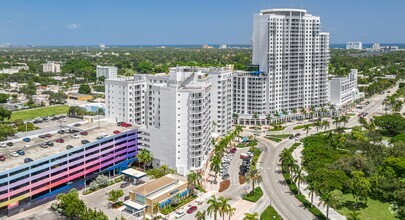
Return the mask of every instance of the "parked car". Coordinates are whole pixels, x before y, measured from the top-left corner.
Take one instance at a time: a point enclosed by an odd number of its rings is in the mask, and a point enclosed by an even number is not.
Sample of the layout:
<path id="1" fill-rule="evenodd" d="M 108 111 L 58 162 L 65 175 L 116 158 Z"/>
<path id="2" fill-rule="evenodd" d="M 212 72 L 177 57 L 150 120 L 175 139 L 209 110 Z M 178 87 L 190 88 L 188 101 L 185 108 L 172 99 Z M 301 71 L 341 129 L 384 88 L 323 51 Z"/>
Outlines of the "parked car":
<path id="1" fill-rule="evenodd" d="M 71 148 L 75 148 L 71 145 L 67 145 L 66 148 L 68 150 L 73 149 Z"/>
<path id="2" fill-rule="evenodd" d="M 31 146 L 29 145 L 24 145 L 23 148 L 29 148 Z"/>
<path id="3" fill-rule="evenodd" d="M 25 158 L 24 161 L 24 163 L 28 163 L 34 161 L 30 158 Z"/>
<path id="4" fill-rule="evenodd" d="M 7 147 L 7 144 L 3 142 L 4 143 L 0 143 L 0 147 L 4 148 Z"/>
<path id="5" fill-rule="evenodd" d="M 52 135 L 48 133 L 49 134 L 45 134 L 46 137 L 48 138 L 52 137 Z"/>
<path id="6" fill-rule="evenodd" d="M 121 132 L 117 130 L 113 131 L 113 134 L 120 134 Z"/>
<path id="7" fill-rule="evenodd" d="M 125 122 L 121 122 L 120 126 L 125 127 L 127 123 Z"/>
<path id="8" fill-rule="evenodd" d="M 185 215 L 185 212 L 183 211 L 176 211 L 175 216 L 176 219 L 180 218 Z"/>
<path id="9" fill-rule="evenodd" d="M 78 123 L 76 123 L 72 125 L 74 126 L 72 127 L 80 127 L 82 125 Z"/>
<path id="10" fill-rule="evenodd" d="M 91 142 L 87 140 L 86 140 L 82 140 L 81 143 L 83 144 L 87 144 Z"/>
<path id="11" fill-rule="evenodd" d="M 45 143 L 41 143 L 39 146 L 42 148 L 48 148 L 48 145 Z"/>
<path id="12" fill-rule="evenodd" d="M 231 153 L 235 153 L 237 150 L 237 148 L 235 147 L 231 149 L 230 150 Z"/>
<path id="13" fill-rule="evenodd" d="M 290 139 L 294 139 L 296 137 L 294 135 L 290 135 L 289 138 Z"/>
<path id="14" fill-rule="evenodd" d="M 122 124 L 123 123 L 125 122 L 118 122 L 117 121 L 117 126 L 121 126 Z"/>
<path id="15" fill-rule="evenodd" d="M 100 140 L 104 138 L 105 137 L 101 135 L 102 136 L 99 136 L 95 139 Z"/>
<path id="16" fill-rule="evenodd" d="M 131 127 L 133 125 L 129 123 L 126 123 L 125 126 L 122 127 Z"/>
<path id="17" fill-rule="evenodd" d="M 228 174 L 224 174 L 222 177 L 223 180 L 227 179 L 231 176 Z"/>
<path id="18" fill-rule="evenodd" d="M 43 139 L 46 138 L 46 135 L 39 135 L 38 137 Z"/>
<path id="19" fill-rule="evenodd" d="M 79 133 L 81 134 L 79 135 L 85 135 L 83 136 L 88 135 L 88 132 L 87 131 L 83 131 Z"/>
<path id="20" fill-rule="evenodd" d="M 58 133 L 60 134 L 64 134 L 66 132 L 63 130 L 59 130 Z"/>
<path id="21" fill-rule="evenodd" d="M 129 182 L 123 182 L 120 186 L 120 188 L 125 188 L 125 187 L 129 186 Z"/>
<path id="22" fill-rule="evenodd" d="M 47 144 L 45 145 L 50 146 L 54 146 L 53 142 L 49 141 L 45 143 Z"/>
<path id="23" fill-rule="evenodd" d="M 73 134 L 72 133 L 71 138 L 78 139 L 79 139 L 79 135 L 77 134 Z"/>
<path id="24" fill-rule="evenodd" d="M 25 155 L 25 152 L 24 151 L 20 149 L 20 150 L 15 151 L 20 155 Z"/>
<path id="25" fill-rule="evenodd" d="M 14 157 L 18 157 L 20 155 L 16 152 L 10 152 L 10 156 Z"/>
<path id="26" fill-rule="evenodd" d="M 188 214 L 191 214 L 197 210 L 197 206 L 191 206 L 187 211 Z"/>
<path id="27" fill-rule="evenodd" d="M 6 159 L 7 158 L 3 155 L 0 155 L 0 161 L 5 161 Z"/>
<path id="28" fill-rule="evenodd" d="M 30 138 L 26 137 L 27 138 L 23 138 L 23 141 L 26 142 L 30 142 Z"/>
<path id="29" fill-rule="evenodd" d="M 7 142 L 7 144 L 6 142 L 7 146 L 13 146 L 13 142 Z"/>
<path id="30" fill-rule="evenodd" d="M 64 139 L 60 138 L 56 140 L 55 141 L 55 142 L 60 143 L 64 143 Z"/>

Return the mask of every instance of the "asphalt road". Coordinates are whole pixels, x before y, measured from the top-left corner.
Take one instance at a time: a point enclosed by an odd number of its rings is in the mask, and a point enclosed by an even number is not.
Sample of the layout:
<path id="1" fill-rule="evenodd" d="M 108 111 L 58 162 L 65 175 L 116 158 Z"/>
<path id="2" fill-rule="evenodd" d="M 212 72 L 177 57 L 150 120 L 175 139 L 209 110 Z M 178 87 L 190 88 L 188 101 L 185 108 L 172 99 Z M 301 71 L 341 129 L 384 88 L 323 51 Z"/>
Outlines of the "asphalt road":
<path id="1" fill-rule="evenodd" d="M 291 146 L 295 142 L 292 140 L 283 141 L 275 146 L 268 140 L 259 136 L 258 139 L 261 146 L 265 147 L 266 150 L 261 153 L 264 154 L 259 162 L 259 165 L 263 178 L 262 188 L 267 198 L 259 201 L 256 206 L 261 207 L 265 207 L 268 203 L 272 205 L 284 219 L 295 219 L 299 220 L 304 219 L 317 219 L 309 211 L 304 208 L 300 201 L 299 202 L 291 192 L 282 175 L 279 160 L 279 155 L 282 150 Z M 355 110 L 355 112 L 367 112 L 369 113 L 366 118 L 369 119 L 376 115 L 380 114 L 383 110 L 382 103 L 386 96 L 394 93 L 398 87 L 396 86 L 390 90 L 390 93 L 380 94 L 369 99 L 370 103 L 360 110 Z M 350 118 L 346 126 L 346 127 L 350 127 L 358 125 L 358 116 L 356 115 Z M 309 135 L 316 133 L 316 129 L 313 128 L 309 133 Z M 335 126 L 331 123 L 330 129 L 335 129 Z M 306 132 L 298 131 L 303 134 Z M 291 125 L 290 129 L 292 129 Z"/>

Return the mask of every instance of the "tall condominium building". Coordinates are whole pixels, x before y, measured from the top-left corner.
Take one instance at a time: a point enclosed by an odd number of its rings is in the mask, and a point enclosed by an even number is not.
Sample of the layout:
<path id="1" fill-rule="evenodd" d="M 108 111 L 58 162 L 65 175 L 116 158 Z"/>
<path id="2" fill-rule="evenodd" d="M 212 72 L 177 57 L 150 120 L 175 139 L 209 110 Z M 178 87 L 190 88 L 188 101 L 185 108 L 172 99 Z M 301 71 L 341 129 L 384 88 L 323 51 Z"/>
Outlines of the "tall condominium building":
<path id="1" fill-rule="evenodd" d="M 118 121 L 125 121 L 141 125 L 140 144 L 152 152 L 154 158 L 153 165 L 158 166 L 165 164 L 177 169 L 180 174 L 185 174 L 192 170 L 199 170 L 205 166 L 211 147 L 211 133 L 216 132 L 224 136 L 232 127 L 232 104 L 231 87 L 232 71 L 227 69 L 202 68 L 190 67 L 171 68 L 169 74 L 148 74 L 131 78 L 119 78 L 106 80 L 106 117 Z"/>
<path id="2" fill-rule="evenodd" d="M 96 77 L 102 77 L 102 76 L 106 79 L 111 78 L 115 78 L 117 77 L 118 69 L 117 67 L 111 66 L 101 66 L 97 65 L 96 70 Z"/>
<path id="3" fill-rule="evenodd" d="M 378 43 L 374 43 L 372 46 L 372 50 L 376 51 L 380 50 L 380 44 Z"/>
<path id="4" fill-rule="evenodd" d="M 56 62 L 50 61 L 46 62 L 48 63 L 42 64 L 43 68 L 43 72 L 46 73 L 60 73 L 61 71 L 61 64 Z"/>
<path id="5" fill-rule="evenodd" d="M 346 77 L 342 77 L 332 78 L 329 82 L 330 103 L 336 105 L 334 106 L 340 107 L 350 103 L 359 98 L 359 91 L 357 85 L 357 80 L 358 70 L 356 69 L 352 69 L 350 73 Z"/>
<path id="6" fill-rule="evenodd" d="M 272 113 L 292 110 L 298 108 L 322 105 L 328 103 L 328 84 L 327 80 L 329 56 L 329 33 L 324 33 L 320 31 L 321 28 L 320 17 L 308 14 L 306 10 L 298 9 L 268 9 L 254 15 L 253 34 L 252 40 L 253 44 L 253 52 L 252 63 L 259 66 L 260 71 L 266 75 L 253 76 L 247 75 L 237 77 L 249 80 L 254 80 L 263 81 L 265 77 L 268 82 L 265 89 L 261 89 L 266 92 L 265 96 L 261 97 L 265 104 L 261 103 L 258 107 L 257 111 Z"/>
<path id="7" fill-rule="evenodd" d="M 363 49 L 362 46 L 362 42 L 347 42 L 346 45 L 346 49 L 362 50 Z"/>

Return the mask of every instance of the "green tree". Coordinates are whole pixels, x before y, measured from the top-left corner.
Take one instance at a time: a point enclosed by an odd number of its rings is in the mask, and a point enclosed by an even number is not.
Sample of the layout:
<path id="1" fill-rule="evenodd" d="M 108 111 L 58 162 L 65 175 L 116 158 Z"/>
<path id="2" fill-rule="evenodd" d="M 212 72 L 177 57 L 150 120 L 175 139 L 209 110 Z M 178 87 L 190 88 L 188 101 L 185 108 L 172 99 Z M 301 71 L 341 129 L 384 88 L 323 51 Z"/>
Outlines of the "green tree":
<path id="1" fill-rule="evenodd" d="M 64 104 L 67 98 L 67 97 L 64 93 L 60 92 L 56 93 L 51 93 L 50 92 L 49 97 L 48 99 L 50 103 L 55 104 Z"/>
<path id="2" fill-rule="evenodd" d="M 144 170 L 146 170 L 146 165 L 152 161 L 153 159 L 153 155 L 150 153 L 151 152 L 145 149 L 141 149 L 138 153 L 137 157 L 139 162 L 139 163 L 143 163 L 144 167 Z"/>
<path id="3" fill-rule="evenodd" d="M 325 120 L 322 121 L 322 126 L 325 130 L 326 131 L 330 126 L 330 122 L 329 121 L 325 119 Z"/>
<path id="4" fill-rule="evenodd" d="M 123 195 L 124 197 L 124 193 L 123 190 L 119 189 L 120 190 L 110 190 L 112 191 L 108 192 L 108 196 L 109 196 L 107 200 L 112 202 L 113 204 L 113 206 L 117 204 L 118 199 L 122 197 Z"/>
<path id="5" fill-rule="evenodd" d="M 257 212 L 252 213 L 254 214 L 249 213 L 245 213 L 245 218 L 244 216 L 243 220 L 259 220 L 259 216 Z"/>
<path id="6" fill-rule="evenodd" d="M 208 206 L 207 211 L 210 217 L 213 215 L 214 215 L 214 220 L 217 220 L 217 215 L 219 211 L 220 207 L 220 203 L 214 195 L 207 201 Z"/>
<path id="7" fill-rule="evenodd" d="M 6 103 L 9 97 L 9 94 L 1 93 L 0 94 L 0 103 Z"/>
<path id="8" fill-rule="evenodd" d="M 5 119 L 9 120 L 12 114 L 13 113 L 9 110 L 2 107 L 0 107 L 0 121 L 3 122 L 4 122 Z"/>
<path id="9" fill-rule="evenodd" d="M 210 161 L 210 171 L 215 173 L 215 178 L 217 178 L 217 174 L 220 172 L 221 168 L 221 160 L 219 156 L 217 155 L 216 155 L 212 157 Z"/>
<path id="10" fill-rule="evenodd" d="M 333 190 L 333 191 L 329 193 L 329 205 L 334 208 L 336 209 L 340 207 L 343 203 L 344 201 L 344 197 L 343 193 L 339 190 Z"/>
<path id="11" fill-rule="evenodd" d="M 385 135 L 394 136 L 400 134 L 405 133 L 405 121 L 404 117 L 399 114 L 392 114 L 390 115 L 376 116 L 374 120 L 375 125 L 381 128 L 387 134 Z"/>
<path id="12" fill-rule="evenodd" d="M 206 211 L 204 210 L 205 211 L 200 212 L 202 211 L 198 211 L 195 216 L 195 219 L 198 220 L 206 220 Z"/>
<path id="13" fill-rule="evenodd" d="M 59 203 L 58 207 L 62 209 L 66 217 L 71 219 L 79 217 L 86 211 L 86 207 L 84 202 L 83 201 L 79 199 L 79 195 L 77 190 L 73 188 L 66 194 L 60 194 L 56 197 Z"/>
<path id="14" fill-rule="evenodd" d="M 89 94 L 91 93 L 91 89 L 89 85 L 87 84 L 81 84 L 79 88 L 79 91 L 77 91 L 81 94 Z"/>
<path id="15" fill-rule="evenodd" d="M 253 193 L 255 188 L 255 185 L 258 184 L 262 183 L 263 181 L 262 176 L 260 174 L 259 170 L 255 169 L 251 169 L 251 171 L 250 169 L 246 176 L 247 182 L 250 182 L 252 185 L 252 189 L 251 193 Z"/>
<path id="16" fill-rule="evenodd" d="M 300 184 L 304 182 L 305 182 L 305 176 L 303 171 L 302 168 L 298 168 L 293 177 L 293 180 L 296 184 L 297 182 L 298 192 L 300 195 Z"/>
<path id="17" fill-rule="evenodd" d="M 193 195 L 195 194 L 195 187 L 200 185 L 201 183 L 202 178 L 200 173 L 194 172 L 196 171 L 192 171 L 188 174 L 187 175 L 187 180 L 189 185 L 189 189 L 190 188 Z"/>
<path id="18" fill-rule="evenodd" d="M 343 115 L 341 116 L 340 116 L 339 120 L 342 124 L 343 122 L 343 127 L 347 126 L 346 125 L 349 121 L 350 117 L 347 115 Z"/>
<path id="19" fill-rule="evenodd" d="M 98 211 L 95 209 L 93 209 L 89 208 L 85 209 L 84 213 L 81 214 L 80 219 L 83 220 L 106 220 L 110 219 L 101 211 L 102 210 Z"/>
<path id="20" fill-rule="evenodd" d="M 228 203 L 229 199 L 227 198 L 225 198 L 221 196 L 221 198 L 220 196 L 218 200 L 219 206 L 219 213 L 221 217 L 222 215 L 223 220 L 224 220 L 225 216 L 225 214 L 229 214 L 228 213 L 231 208 L 230 204 Z"/>
<path id="21" fill-rule="evenodd" d="M 306 136 L 308 136 L 308 134 L 311 129 L 311 125 L 307 124 L 303 125 L 304 132 L 305 130 L 306 132 Z"/>
<path id="22" fill-rule="evenodd" d="M 350 174 L 352 174 L 352 178 L 350 182 L 350 190 L 352 193 L 355 199 L 355 207 L 357 207 L 358 200 L 363 200 L 366 202 L 371 189 L 371 185 L 369 180 L 368 179 L 364 177 L 364 173 L 361 171 L 354 171 Z"/>

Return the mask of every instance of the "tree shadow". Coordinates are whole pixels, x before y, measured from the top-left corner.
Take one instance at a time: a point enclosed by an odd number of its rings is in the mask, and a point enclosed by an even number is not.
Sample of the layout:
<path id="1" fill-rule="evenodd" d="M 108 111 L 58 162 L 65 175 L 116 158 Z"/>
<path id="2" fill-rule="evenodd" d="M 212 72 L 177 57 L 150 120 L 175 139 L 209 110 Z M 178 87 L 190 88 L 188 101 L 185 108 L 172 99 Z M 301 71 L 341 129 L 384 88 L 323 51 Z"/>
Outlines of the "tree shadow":
<path id="1" fill-rule="evenodd" d="M 364 209 L 368 207 L 366 203 L 362 202 L 358 202 L 356 207 L 355 205 L 355 201 L 348 201 L 344 202 L 342 206 L 347 208 L 351 211 L 359 211 L 360 209 Z"/>

